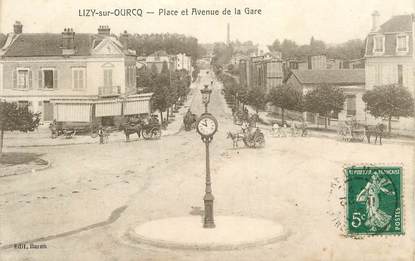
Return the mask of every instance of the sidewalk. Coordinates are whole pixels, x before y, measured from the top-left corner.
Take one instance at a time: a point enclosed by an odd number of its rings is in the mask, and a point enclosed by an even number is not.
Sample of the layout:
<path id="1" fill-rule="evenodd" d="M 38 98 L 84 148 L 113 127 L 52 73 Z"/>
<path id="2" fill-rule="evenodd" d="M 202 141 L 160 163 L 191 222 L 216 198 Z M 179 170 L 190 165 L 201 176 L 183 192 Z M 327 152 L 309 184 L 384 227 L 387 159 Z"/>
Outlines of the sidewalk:
<path id="1" fill-rule="evenodd" d="M 321 125 L 314 124 L 307 122 L 308 129 L 312 129 L 313 136 L 321 137 L 326 138 L 334 138 L 334 139 L 338 138 L 337 127 L 333 126 L 329 126 L 327 130 Z M 265 124 L 258 123 L 264 127 L 264 129 L 271 129 L 272 124 L 277 121 L 281 123 L 281 118 L 273 116 L 271 116 L 268 112 L 264 111 L 259 111 L 258 114 L 260 118 Z M 395 138 L 382 138 L 390 142 L 394 143 L 415 144 L 415 142 L 413 139 L 401 137 Z M 249 105 L 244 105 L 248 110 L 251 115 L 257 112 Z M 291 119 L 286 118 L 286 122 L 291 123 Z M 298 121 L 293 121 L 296 123 L 301 123 Z"/>
<path id="2" fill-rule="evenodd" d="M 60 136 L 54 139 L 51 138 L 51 133 L 47 125 L 43 125 L 33 132 L 24 133 L 18 132 L 6 132 L 4 138 L 4 144 L 5 148 L 32 147 L 57 146 L 89 144 L 94 144 L 99 143 L 99 138 L 92 138 L 89 134 L 77 135 L 72 138 L 68 139 L 62 136 Z M 179 133 L 182 127 L 182 119 L 192 101 L 192 95 L 190 94 L 184 105 L 179 110 L 175 115 L 175 119 L 168 126 L 166 130 L 162 130 L 162 137 L 173 135 Z M 109 143 L 121 142 L 125 142 L 126 138 L 122 131 L 115 132 L 112 132 L 109 137 Z M 137 137 L 135 134 L 130 137 L 131 142 L 142 139 Z"/>
<path id="3" fill-rule="evenodd" d="M 162 130 L 162 136 L 167 136 L 177 134 L 182 129 L 183 123 L 183 118 L 191 104 L 193 96 L 191 91 L 187 98 L 187 99 L 184 104 L 175 115 L 174 121 L 168 124 L 167 128 L 166 130 Z"/>

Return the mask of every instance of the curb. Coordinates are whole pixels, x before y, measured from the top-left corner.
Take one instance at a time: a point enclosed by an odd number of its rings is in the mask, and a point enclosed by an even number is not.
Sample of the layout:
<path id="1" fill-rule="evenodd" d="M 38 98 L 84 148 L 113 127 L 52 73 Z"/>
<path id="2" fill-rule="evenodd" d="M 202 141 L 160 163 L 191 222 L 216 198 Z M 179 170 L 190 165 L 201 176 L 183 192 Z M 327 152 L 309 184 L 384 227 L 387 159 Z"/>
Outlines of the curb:
<path id="1" fill-rule="evenodd" d="M 192 251 L 227 251 L 238 250 L 263 246 L 275 243 L 279 241 L 282 241 L 289 237 L 291 234 L 288 230 L 284 230 L 283 234 L 266 239 L 260 240 L 253 242 L 248 242 L 236 244 L 183 244 L 170 241 L 160 240 L 156 240 L 148 239 L 142 236 L 137 235 L 131 227 L 124 235 L 124 240 L 127 240 L 127 244 L 131 245 L 142 244 L 154 247 L 167 249 L 171 249 Z"/>
<path id="2" fill-rule="evenodd" d="M 37 172 L 43 171 L 50 168 L 52 165 L 52 161 L 46 161 L 49 162 L 45 165 L 38 168 L 28 170 L 20 171 L 22 172 L 17 172 L 12 174 L 0 176 L 0 178 L 8 177 L 13 176 L 19 175 L 23 175 L 31 173 L 33 173 L 33 174 Z M 41 159 L 45 161 L 47 160 Z"/>

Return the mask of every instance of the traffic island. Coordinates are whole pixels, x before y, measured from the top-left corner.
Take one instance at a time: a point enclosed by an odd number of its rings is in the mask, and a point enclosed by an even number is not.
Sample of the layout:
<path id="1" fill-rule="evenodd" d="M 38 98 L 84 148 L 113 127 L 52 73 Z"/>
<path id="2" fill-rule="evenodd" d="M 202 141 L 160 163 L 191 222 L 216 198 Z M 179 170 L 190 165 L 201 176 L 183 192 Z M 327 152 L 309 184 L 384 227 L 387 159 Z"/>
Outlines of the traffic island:
<path id="1" fill-rule="evenodd" d="M 29 153 L 11 152 L 9 153 L 3 153 L 0 157 L 0 177 L 4 177 L 8 176 L 25 174 L 29 173 L 33 173 L 37 171 L 43 170 L 50 167 L 50 162 L 47 161 L 41 158 L 42 154 Z"/>
<path id="2" fill-rule="evenodd" d="M 281 225 L 269 220 L 236 216 L 219 216 L 215 217 L 216 228 L 203 228 L 203 219 L 199 216 L 186 216 L 182 217 L 178 217 L 154 220 L 141 224 L 136 227 L 130 229 L 127 233 L 128 240 L 134 243 L 150 245 L 156 247 L 172 249 L 195 250 L 232 250 L 250 247 L 254 247 L 274 243 L 285 238 L 288 234 Z"/>

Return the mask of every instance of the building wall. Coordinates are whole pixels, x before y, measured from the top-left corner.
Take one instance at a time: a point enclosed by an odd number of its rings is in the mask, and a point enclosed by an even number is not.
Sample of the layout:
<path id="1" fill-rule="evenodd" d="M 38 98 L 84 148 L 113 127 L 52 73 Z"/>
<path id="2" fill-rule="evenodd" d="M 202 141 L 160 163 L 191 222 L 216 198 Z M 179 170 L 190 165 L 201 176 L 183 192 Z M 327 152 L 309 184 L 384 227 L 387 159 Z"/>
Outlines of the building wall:
<path id="1" fill-rule="evenodd" d="M 365 89 L 365 85 L 359 85 L 357 86 L 339 86 L 343 91 L 346 96 L 354 95 L 356 97 L 355 101 L 355 105 L 356 113 L 353 117 L 357 120 L 363 122 L 367 120 L 367 114 L 365 111 L 365 104 L 362 99 Z M 305 85 L 301 84 L 295 76 L 291 75 L 286 83 L 290 86 L 300 91 L 305 95 L 316 87 L 312 85 Z M 344 110 L 339 113 L 338 117 L 339 121 L 344 121 L 349 119 L 353 116 L 347 114 L 347 99 L 344 104 Z M 309 119 L 317 119 L 312 114 L 311 117 L 305 117 Z M 309 114 L 311 113 L 306 113 Z"/>
<path id="2" fill-rule="evenodd" d="M 135 66 L 135 59 L 132 58 L 127 61 L 122 58 L 70 58 L 66 59 L 58 58 L 33 58 L 8 59 L 7 61 L 3 61 L 0 72 L 5 77 L 0 77 L 0 81 L 3 88 L 2 95 L 8 102 L 29 101 L 29 107 L 33 112 L 42 112 L 42 121 L 45 114 L 45 106 L 49 106 L 48 104 L 52 98 L 75 98 L 73 99 L 97 97 L 98 93 L 98 88 L 104 86 L 104 68 L 110 68 L 113 70 L 112 77 L 113 86 L 120 86 L 121 93 L 124 93 L 126 89 L 126 67 L 131 65 Z M 31 85 L 29 89 L 22 90 L 18 90 L 14 88 L 13 72 L 18 68 L 28 68 L 31 73 Z M 40 80 L 42 68 L 48 68 L 56 70 L 57 86 L 53 89 L 45 89 L 40 86 Z M 85 70 L 84 81 L 84 88 L 79 90 L 73 89 L 73 76 L 72 74 L 73 68 L 81 68 Z M 135 85 L 135 76 L 133 85 Z"/>
<path id="3" fill-rule="evenodd" d="M 267 91 L 268 91 L 282 84 L 283 80 L 283 74 L 282 61 L 278 60 L 273 60 L 266 62 L 266 85 Z"/>
<path id="4" fill-rule="evenodd" d="M 366 86 L 367 90 L 371 90 L 375 86 L 397 83 L 398 81 L 398 65 L 403 65 L 403 86 L 408 88 L 414 98 L 415 96 L 415 62 L 413 57 L 375 57 L 366 59 L 366 66 L 365 70 L 366 74 Z M 415 134 L 415 130 L 414 125 L 415 123 L 413 118 L 402 118 L 396 119 L 392 122 L 392 126 L 395 131 L 396 132 L 404 134 Z M 380 121 L 369 114 L 368 114 L 367 118 L 369 123 L 375 123 Z M 385 120 L 384 123 L 388 123 Z"/>
<path id="5" fill-rule="evenodd" d="M 32 73 L 32 84 L 30 90 L 27 90 L 27 92 L 34 92 L 42 88 L 39 84 L 39 72 L 41 72 L 42 68 L 54 68 L 57 72 L 57 90 L 72 90 L 72 67 L 86 67 L 86 61 L 73 61 L 51 60 L 45 60 L 23 59 L 25 60 L 13 61 L 9 61 L 5 62 L 3 67 L 4 81 L 4 90 L 14 90 L 13 81 L 13 72 L 18 68 L 28 68 Z M 55 90 L 47 90 L 49 93 Z"/>
<path id="6" fill-rule="evenodd" d="M 320 55 L 316 56 L 313 56 L 309 57 L 309 67 L 308 69 L 318 70 L 323 69 L 327 69 L 327 59 L 325 55 Z"/>
<path id="7" fill-rule="evenodd" d="M 366 67 L 365 71 L 366 77 L 366 86 L 368 90 L 372 90 L 374 86 L 378 86 L 380 85 L 398 83 L 398 65 L 403 65 L 403 86 L 408 88 L 408 89 L 414 96 L 415 92 L 415 78 L 414 80 L 415 64 L 413 58 L 407 57 L 380 57 L 378 58 L 367 58 L 366 63 Z"/>
<path id="8" fill-rule="evenodd" d="M 298 70 L 308 70 L 308 63 L 306 62 L 299 62 L 298 65 Z"/>
<path id="9" fill-rule="evenodd" d="M 367 118 L 367 114 L 365 111 L 365 104 L 362 99 L 364 92 L 364 85 L 363 87 L 362 85 L 360 90 L 351 90 L 343 89 L 346 97 L 349 96 L 355 96 L 355 100 L 356 114 L 354 115 L 348 115 L 347 112 L 347 97 L 344 104 L 343 111 L 339 113 L 338 118 L 339 121 L 345 121 L 354 118 L 358 121 L 361 122 L 365 122 Z"/>
<path id="10" fill-rule="evenodd" d="M 116 60 L 108 59 L 109 60 L 97 61 L 88 61 L 87 66 L 87 84 L 88 88 L 87 93 L 97 95 L 98 93 L 98 88 L 104 86 L 104 69 L 112 69 L 112 86 L 120 86 L 121 90 L 121 93 L 125 93 L 126 88 L 125 83 L 126 83 L 125 78 L 125 63 L 123 59 Z"/>

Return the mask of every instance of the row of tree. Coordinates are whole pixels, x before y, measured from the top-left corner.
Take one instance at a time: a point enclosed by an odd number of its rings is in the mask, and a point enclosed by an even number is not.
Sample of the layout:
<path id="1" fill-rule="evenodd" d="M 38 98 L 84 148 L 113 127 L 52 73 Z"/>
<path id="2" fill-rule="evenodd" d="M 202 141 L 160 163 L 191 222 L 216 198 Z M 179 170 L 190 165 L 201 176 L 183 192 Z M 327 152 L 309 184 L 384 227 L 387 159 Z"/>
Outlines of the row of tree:
<path id="1" fill-rule="evenodd" d="M 225 97 L 230 101 L 252 106 L 257 112 L 265 107 L 267 102 L 281 109 L 281 114 L 282 122 L 285 123 L 285 111 L 288 110 L 317 113 L 326 118 L 325 123 L 326 128 L 329 119 L 341 112 L 344 108 L 346 97 L 342 89 L 335 86 L 324 84 L 320 85 L 303 95 L 302 91 L 286 84 L 280 86 L 272 89 L 267 94 L 263 89 L 257 88 L 247 90 L 246 88 L 240 87 L 232 76 L 226 75 L 221 77 L 224 84 Z M 394 84 L 389 85 L 378 86 L 368 91 L 364 94 L 362 99 L 366 104 L 366 110 L 375 117 L 388 120 L 388 126 L 389 134 L 391 131 L 391 122 L 394 117 L 409 117 L 413 116 L 414 108 L 414 100 L 410 92 L 405 87 Z"/>
<path id="2" fill-rule="evenodd" d="M 283 58 L 304 58 L 311 55 L 320 55 L 324 54 L 331 58 L 336 58 L 340 59 L 349 60 L 357 59 L 363 57 L 365 44 L 363 40 L 357 39 L 350 40 L 344 43 L 328 46 L 324 41 L 316 40 L 312 37 L 309 44 L 303 45 L 298 45 L 295 41 L 287 39 L 281 41 L 277 39 L 270 45 L 268 47 L 270 51 L 277 51 L 281 52 Z"/>
<path id="3" fill-rule="evenodd" d="M 138 79 L 137 86 L 144 89 L 144 92 L 153 92 L 152 103 L 152 109 L 160 111 L 160 119 L 163 123 L 163 113 L 167 111 L 166 118 L 168 122 L 169 116 L 175 108 L 177 104 L 185 100 L 190 90 L 191 77 L 186 70 L 182 70 L 170 71 L 166 62 L 164 61 L 160 73 L 154 63 L 150 68 L 143 67 L 138 73 Z"/>
<path id="4" fill-rule="evenodd" d="M 206 54 L 206 50 L 202 46 L 198 44 L 197 38 L 180 34 L 161 33 L 163 34 L 136 34 L 132 35 L 127 39 L 128 43 L 128 48 L 135 50 L 137 55 L 142 56 L 147 56 L 152 54 L 160 50 L 163 50 L 172 55 L 182 53 L 184 53 L 192 57 L 192 62 Z"/>

